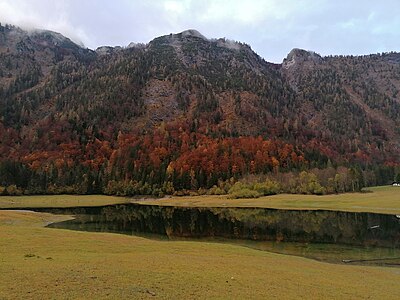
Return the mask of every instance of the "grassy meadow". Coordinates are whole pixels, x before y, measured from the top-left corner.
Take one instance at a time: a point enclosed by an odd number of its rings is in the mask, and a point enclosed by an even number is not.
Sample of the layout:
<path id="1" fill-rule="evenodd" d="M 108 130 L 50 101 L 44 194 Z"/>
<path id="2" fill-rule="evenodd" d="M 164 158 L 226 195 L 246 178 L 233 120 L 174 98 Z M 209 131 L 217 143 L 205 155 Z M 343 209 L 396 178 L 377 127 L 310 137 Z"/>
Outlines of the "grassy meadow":
<path id="1" fill-rule="evenodd" d="M 135 203 L 157 205 L 199 207 L 260 207 L 282 209 L 318 209 L 363 212 L 372 212 L 388 214 L 400 214 L 400 187 L 386 186 L 368 188 L 368 192 L 360 193 L 349 193 L 319 196 L 315 195 L 283 194 L 250 199 L 230 199 L 225 195 L 219 196 L 215 195 L 170 197 L 156 199 L 152 198 L 129 198 L 113 196 L 99 195 L 46 195 L 24 196 L 0 196 L 0 208 L 9 208 L 62 207 L 97 206 L 127 203 Z"/>
<path id="2" fill-rule="evenodd" d="M 0 196 L 0 208 L 23 208 L 30 207 L 28 208 L 47 207 L 68 207 L 91 206 L 99 206 L 113 204 L 118 204 L 130 202 L 130 199 L 122 197 L 102 195 L 34 195 L 30 196 Z"/>
<path id="3" fill-rule="evenodd" d="M 50 222 L 59 221 L 69 217 L 34 212 L 0 211 L 0 299 L 166 299 L 262 299 L 273 298 L 288 299 L 301 298 L 314 299 L 318 298 L 353 299 L 365 298 L 378 299 L 397 299 L 400 292 L 400 268 L 388 268 L 328 264 L 299 257 L 282 255 L 226 244 L 178 241 L 171 242 L 150 240 L 138 237 L 114 234 L 81 232 L 46 228 L 42 227 Z"/>
<path id="4" fill-rule="evenodd" d="M 150 199 L 139 202 L 143 204 L 200 207 L 259 207 L 283 209 L 317 209 L 347 211 L 362 212 L 372 212 L 388 214 L 400 214 L 400 187 L 386 186 L 368 188 L 369 192 L 359 193 L 349 193 L 319 196 L 315 195 L 282 194 L 249 199 L 229 199 L 226 195 L 220 196 L 174 197 L 158 199 Z"/>

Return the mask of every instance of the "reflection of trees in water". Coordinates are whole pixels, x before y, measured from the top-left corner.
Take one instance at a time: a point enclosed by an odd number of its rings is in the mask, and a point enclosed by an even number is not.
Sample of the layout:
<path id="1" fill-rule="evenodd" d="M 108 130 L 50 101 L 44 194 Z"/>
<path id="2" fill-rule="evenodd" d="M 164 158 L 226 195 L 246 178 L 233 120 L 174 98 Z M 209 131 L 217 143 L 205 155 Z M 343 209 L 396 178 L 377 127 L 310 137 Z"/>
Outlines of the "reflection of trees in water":
<path id="1" fill-rule="evenodd" d="M 342 212 L 318 210 L 282 210 L 258 208 L 198 208 L 170 207 L 130 204 L 132 205 L 117 205 L 93 208 L 65 209 L 65 213 L 82 215 L 75 221 L 63 223 L 64 224 L 80 223 L 83 228 L 91 228 L 95 231 L 106 231 L 128 233 L 137 232 L 152 233 L 177 237 L 190 237 L 194 238 L 207 237 L 217 237 L 266 241 L 299 242 L 326 243 L 368 246 L 400 247 L 400 221 L 395 215 L 389 215 L 369 213 Z"/>

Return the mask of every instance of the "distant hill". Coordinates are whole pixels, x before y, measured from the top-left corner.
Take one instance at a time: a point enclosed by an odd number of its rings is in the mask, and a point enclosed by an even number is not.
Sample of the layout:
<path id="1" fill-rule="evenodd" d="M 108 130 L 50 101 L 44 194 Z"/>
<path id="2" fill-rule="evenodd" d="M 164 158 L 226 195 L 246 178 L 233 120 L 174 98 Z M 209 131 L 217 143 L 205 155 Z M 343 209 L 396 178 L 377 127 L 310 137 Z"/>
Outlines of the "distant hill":
<path id="1" fill-rule="evenodd" d="M 66 187 L 86 193 L 103 191 L 110 182 L 136 182 L 165 189 L 168 184 L 178 190 L 212 186 L 219 181 L 250 174 L 286 172 L 296 170 L 345 166 L 373 172 L 374 179 L 367 182 L 380 183 L 392 180 L 400 162 L 400 54 L 396 52 L 363 56 L 342 56 L 322 57 L 316 53 L 294 48 L 281 64 L 268 63 L 245 44 L 224 39 L 208 39 L 193 29 L 156 38 L 147 44 L 131 44 L 127 47 L 101 47 L 94 51 L 85 49 L 58 33 L 44 30 L 26 31 L 11 25 L 0 26 L 0 186 L 14 185 L 39 192 Z"/>

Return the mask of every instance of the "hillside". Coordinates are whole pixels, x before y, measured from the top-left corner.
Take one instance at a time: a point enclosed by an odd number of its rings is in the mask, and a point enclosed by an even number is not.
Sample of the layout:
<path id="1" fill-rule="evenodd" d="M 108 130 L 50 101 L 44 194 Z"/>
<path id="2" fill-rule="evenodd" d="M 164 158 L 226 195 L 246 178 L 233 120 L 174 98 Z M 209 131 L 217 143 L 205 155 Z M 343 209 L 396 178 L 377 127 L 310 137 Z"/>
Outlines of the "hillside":
<path id="1" fill-rule="evenodd" d="M 0 28 L 0 187 L 13 185 L 30 193 L 56 192 L 102 193 L 113 184 L 130 182 L 131 193 L 167 193 L 173 190 L 207 188 L 218 182 L 251 174 L 275 174 L 301 170 L 334 168 L 333 177 L 339 166 L 352 169 L 358 185 L 386 183 L 393 179 L 400 166 L 400 53 L 393 53 L 364 56 L 344 56 L 322 57 L 315 53 L 297 49 L 292 50 L 282 64 L 270 64 L 257 55 L 248 45 L 224 39 L 208 39 L 195 30 L 159 37 L 146 44 L 132 44 L 128 47 L 101 47 L 94 51 L 83 48 L 57 33 L 42 30 L 29 32 L 7 24 Z"/>

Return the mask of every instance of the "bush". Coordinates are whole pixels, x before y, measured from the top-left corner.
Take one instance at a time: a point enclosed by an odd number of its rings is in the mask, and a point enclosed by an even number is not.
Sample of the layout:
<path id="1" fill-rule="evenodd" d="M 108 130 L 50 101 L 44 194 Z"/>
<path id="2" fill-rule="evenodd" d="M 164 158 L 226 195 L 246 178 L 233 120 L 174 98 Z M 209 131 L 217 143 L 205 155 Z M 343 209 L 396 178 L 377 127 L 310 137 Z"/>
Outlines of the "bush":
<path id="1" fill-rule="evenodd" d="M 162 192 L 163 190 L 164 194 L 170 195 L 174 194 L 175 190 L 172 182 L 170 181 L 166 182 L 164 182 L 162 188 Z"/>
<path id="2" fill-rule="evenodd" d="M 207 194 L 210 195 L 226 195 L 226 191 L 223 189 L 214 185 L 211 189 L 210 188 Z"/>
<path id="3" fill-rule="evenodd" d="M 174 196 L 190 196 L 191 191 L 189 190 L 177 190 L 179 191 L 175 191 L 173 195 Z"/>
<path id="4" fill-rule="evenodd" d="M 250 198 L 258 198 L 262 196 L 264 196 L 263 195 L 255 190 L 252 190 L 248 188 L 244 188 L 242 189 L 233 191 L 233 192 L 229 194 L 229 198 L 233 199 Z"/>
<path id="5" fill-rule="evenodd" d="M 161 198 L 165 196 L 165 195 L 162 190 L 161 188 L 156 187 L 152 189 L 152 193 L 151 194 L 152 196 Z"/>
<path id="6" fill-rule="evenodd" d="M 218 181 L 217 187 L 224 191 L 224 195 L 225 193 L 226 195 L 231 188 L 234 183 L 234 179 L 232 178 L 230 179 L 225 181 L 219 180 Z"/>
<path id="7" fill-rule="evenodd" d="M 228 193 L 231 194 L 236 193 L 234 192 L 239 191 L 245 189 L 251 189 L 251 186 L 243 183 L 241 182 L 237 182 L 229 189 Z"/>
<path id="8" fill-rule="evenodd" d="M 229 198 L 257 198 L 263 196 L 272 195 L 276 194 L 280 192 L 280 185 L 276 182 L 268 179 L 264 182 L 252 184 L 246 184 L 242 182 L 237 182 L 233 185 L 229 191 Z"/>
<path id="9" fill-rule="evenodd" d="M 299 174 L 299 183 L 297 188 L 297 192 L 303 194 L 309 194 L 322 195 L 326 193 L 326 188 L 322 187 L 317 178 L 315 174 L 311 173 L 308 173 L 304 171 Z"/>
<path id="10" fill-rule="evenodd" d="M 253 187 L 254 190 L 265 196 L 278 194 L 280 190 L 280 186 L 277 182 L 270 180 L 266 180 L 265 182 L 261 183 L 255 183 Z"/>
<path id="11" fill-rule="evenodd" d="M 15 185 L 11 185 L 6 188 L 6 193 L 11 196 L 19 196 L 23 194 L 21 190 Z"/>
<path id="12" fill-rule="evenodd" d="M 317 182 L 313 182 L 309 184 L 309 191 L 311 194 L 318 195 L 322 195 L 326 194 L 326 189 L 320 185 L 321 184 Z"/>
<path id="13" fill-rule="evenodd" d="M 75 194 L 77 193 L 79 189 L 75 186 L 58 186 L 54 184 L 48 186 L 44 193 L 49 194 L 55 195 L 66 194 Z M 25 189 L 24 194 L 34 194 L 35 191 L 30 190 L 26 190 Z M 44 192 L 39 192 L 39 194 L 43 193 Z"/>
<path id="14" fill-rule="evenodd" d="M 197 190 L 197 194 L 200 195 L 206 195 L 208 191 L 208 190 L 204 188 L 200 188 Z"/>

